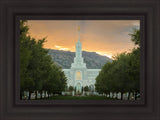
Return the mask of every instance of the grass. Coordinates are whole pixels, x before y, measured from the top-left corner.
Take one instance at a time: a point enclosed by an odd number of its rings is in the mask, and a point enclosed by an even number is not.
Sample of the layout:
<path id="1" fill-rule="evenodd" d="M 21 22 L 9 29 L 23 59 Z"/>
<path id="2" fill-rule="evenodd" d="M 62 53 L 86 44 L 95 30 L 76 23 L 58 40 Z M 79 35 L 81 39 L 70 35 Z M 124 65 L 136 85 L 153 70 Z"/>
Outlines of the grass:
<path id="1" fill-rule="evenodd" d="M 43 98 L 38 100 L 116 100 L 113 98 L 108 98 L 104 96 L 52 96 L 48 98 Z"/>

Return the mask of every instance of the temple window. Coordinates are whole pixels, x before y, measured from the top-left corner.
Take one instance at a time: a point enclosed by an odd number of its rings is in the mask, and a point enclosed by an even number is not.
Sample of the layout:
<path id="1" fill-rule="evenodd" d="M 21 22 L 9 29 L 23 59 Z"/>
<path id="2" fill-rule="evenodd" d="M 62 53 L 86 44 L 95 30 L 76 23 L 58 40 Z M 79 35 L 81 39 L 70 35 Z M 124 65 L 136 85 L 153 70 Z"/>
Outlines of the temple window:
<path id="1" fill-rule="evenodd" d="M 77 72 L 76 73 L 76 80 L 81 80 L 81 72 L 79 71 Z"/>

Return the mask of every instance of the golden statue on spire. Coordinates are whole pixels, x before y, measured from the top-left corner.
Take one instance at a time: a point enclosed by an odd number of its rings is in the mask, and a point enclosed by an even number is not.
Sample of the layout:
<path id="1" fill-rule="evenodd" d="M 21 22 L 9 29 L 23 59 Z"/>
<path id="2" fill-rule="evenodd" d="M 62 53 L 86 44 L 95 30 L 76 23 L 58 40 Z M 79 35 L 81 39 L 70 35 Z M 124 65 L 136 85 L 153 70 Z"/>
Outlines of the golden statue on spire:
<path id="1" fill-rule="evenodd" d="M 80 26 L 78 24 L 78 31 L 80 31 Z"/>

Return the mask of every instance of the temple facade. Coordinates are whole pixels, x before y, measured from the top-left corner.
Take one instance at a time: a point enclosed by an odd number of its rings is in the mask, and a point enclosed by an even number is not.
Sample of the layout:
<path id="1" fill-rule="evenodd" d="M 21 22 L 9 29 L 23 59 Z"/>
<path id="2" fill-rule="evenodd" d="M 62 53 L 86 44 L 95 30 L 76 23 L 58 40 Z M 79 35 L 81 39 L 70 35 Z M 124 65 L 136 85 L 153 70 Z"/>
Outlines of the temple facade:
<path id="1" fill-rule="evenodd" d="M 82 43 L 80 41 L 80 28 L 78 31 L 78 42 L 76 44 L 76 50 L 75 54 L 74 61 L 71 65 L 71 68 L 69 69 L 63 69 L 64 72 L 67 78 L 67 86 L 70 87 L 68 86 L 72 86 L 77 90 L 75 91 L 82 92 L 82 87 L 88 86 L 90 89 L 94 91 L 95 87 L 95 84 L 96 80 L 95 80 L 101 69 L 87 69 L 86 64 L 85 62 L 84 64 L 84 60 L 82 54 Z"/>

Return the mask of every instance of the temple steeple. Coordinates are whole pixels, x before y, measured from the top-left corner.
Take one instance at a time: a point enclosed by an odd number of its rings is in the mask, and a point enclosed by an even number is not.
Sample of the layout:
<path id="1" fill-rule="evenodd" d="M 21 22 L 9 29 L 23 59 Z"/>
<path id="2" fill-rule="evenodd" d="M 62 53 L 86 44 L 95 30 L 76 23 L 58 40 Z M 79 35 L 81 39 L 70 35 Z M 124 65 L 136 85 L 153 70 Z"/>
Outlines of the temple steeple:
<path id="1" fill-rule="evenodd" d="M 78 26 L 78 42 L 80 42 L 80 26 Z"/>
<path id="2" fill-rule="evenodd" d="M 82 48 L 82 45 L 80 41 L 80 26 L 78 26 L 78 42 L 76 44 L 76 57 L 77 59 L 81 59 L 82 55 L 82 50 L 81 52 Z"/>
<path id="3" fill-rule="evenodd" d="M 74 61 L 74 63 L 72 63 L 71 67 L 86 67 L 86 65 L 83 61 L 82 52 L 82 45 L 80 41 L 80 26 L 78 26 L 78 42 L 76 44 L 76 51 Z"/>

